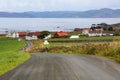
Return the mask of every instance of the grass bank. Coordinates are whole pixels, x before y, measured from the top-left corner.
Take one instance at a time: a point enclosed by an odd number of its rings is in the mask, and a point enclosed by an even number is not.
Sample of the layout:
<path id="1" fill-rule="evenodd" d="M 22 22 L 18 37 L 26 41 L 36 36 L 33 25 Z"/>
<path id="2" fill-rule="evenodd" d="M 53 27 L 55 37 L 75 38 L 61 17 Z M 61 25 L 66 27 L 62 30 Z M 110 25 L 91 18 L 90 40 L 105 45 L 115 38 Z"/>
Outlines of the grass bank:
<path id="1" fill-rule="evenodd" d="M 120 61 L 120 41 L 103 42 L 88 42 L 90 43 L 86 42 L 81 42 L 83 43 L 77 42 L 78 43 L 74 42 L 76 43 L 70 42 L 72 43 L 66 43 L 58 42 L 56 43 L 52 42 L 51 41 L 49 45 L 43 45 L 43 41 L 37 40 L 39 41 L 33 41 L 33 45 L 34 45 L 31 50 L 30 52 L 38 53 L 39 52 L 43 52 L 41 53 L 45 52 L 54 53 L 59 53 L 64 54 L 62 53 L 71 54 L 82 54 L 91 55 L 102 56 L 114 59 L 115 60 Z"/>
<path id="2" fill-rule="evenodd" d="M 71 46 L 65 46 L 53 47 L 49 47 L 45 49 L 44 48 L 44 52 L 46 49 L 46 52 L 55 53 L 60 53 L 75 54 L 84 54 L 91 55 L 102 56 L 114 59 L 115 60 L 120 61 L 120 42 L 118 41 L 114 41 L 116 42 L 110 42 L 106 43 L 108 42 L 104 43 L 95 43 L 87 44 L 79 45 L 73 46 L 75 45 Z"/>
<path id="3" fill-rule="evenodd" d="M 30 58 L 30 55 L 28 53 L 22 52 L 23 53 L 18 52 L 16 52 L 25 46 L 25 42 L 23 41 L 19 41 L 16 39 L 4 38 L 0 38 L 0 75 L 1 75 L 13 69 L 25 61 Z"/>

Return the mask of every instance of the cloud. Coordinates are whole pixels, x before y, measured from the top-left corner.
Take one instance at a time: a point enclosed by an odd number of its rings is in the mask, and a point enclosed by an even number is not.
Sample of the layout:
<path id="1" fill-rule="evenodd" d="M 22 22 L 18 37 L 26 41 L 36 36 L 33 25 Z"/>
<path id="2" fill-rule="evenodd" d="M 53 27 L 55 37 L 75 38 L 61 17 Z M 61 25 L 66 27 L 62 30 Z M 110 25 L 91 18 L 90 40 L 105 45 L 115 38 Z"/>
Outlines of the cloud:
<path id="1" fill-rule="evenodd" d="M 69 11 L 73 11 L 72 10 L 76 11 L 87 10 L 92 9 L 107 8 L 120 8 L 120 4 L 119 6 L 120 0 L 0 0 L 0 11 L 12 11 L 10 12 L 16 11 L 14 12 L 21 11 L 19 12 L 24 11 L 67 11 L 65 10 Z"/>

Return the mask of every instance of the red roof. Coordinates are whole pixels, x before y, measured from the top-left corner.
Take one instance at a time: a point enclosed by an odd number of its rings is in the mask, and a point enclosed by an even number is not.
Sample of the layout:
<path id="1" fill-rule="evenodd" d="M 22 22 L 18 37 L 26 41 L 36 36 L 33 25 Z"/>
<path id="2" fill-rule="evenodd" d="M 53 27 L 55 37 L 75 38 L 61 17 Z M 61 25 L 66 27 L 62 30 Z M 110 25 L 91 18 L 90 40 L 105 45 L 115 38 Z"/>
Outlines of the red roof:
<path id="1" fill-rule="evenodd" d="M 27 33 L 27 36 L 36 36 L 40 35 L 40 32 L 31 32 Z"/>
<path id="2" fill-rule="evenodd" d="M 25 32 L 18 32 L 19 36 L 19 38 L 26 38 L 24 37 L 28 34 Z"/>
<path id="3" fill-rule="evenodd" d="M 26 34 L 28 36 L 36 36 L 40 35 L 40 32 L 18 32 L 19 36 L 19 38 L 25 38 Z"/>
<path id="4" fill-rule="evenodd" d="M 68 33 L 66 32 L 57 32 L 57 34 L 56 32 L 54 36 L 57 37 L 64 37 L 68 36 Z"/>
<path id="5" fill-rule="evenodd" d="M 33 36 L 34 35 L 35 36 L 39 36 L 40 34 L 40 32 L 34 32 Z"/>

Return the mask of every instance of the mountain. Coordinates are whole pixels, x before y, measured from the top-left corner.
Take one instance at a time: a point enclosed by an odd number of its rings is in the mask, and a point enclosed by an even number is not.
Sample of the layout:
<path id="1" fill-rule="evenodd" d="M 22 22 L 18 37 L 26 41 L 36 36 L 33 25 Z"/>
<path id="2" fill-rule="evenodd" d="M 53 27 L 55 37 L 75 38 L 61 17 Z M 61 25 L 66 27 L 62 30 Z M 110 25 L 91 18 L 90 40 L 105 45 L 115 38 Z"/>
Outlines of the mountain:
<path id="1" fill-rule="evenodd" d="M 82 11 L 52 11 L 38 12 L 31 12 L 33 11 L 27 12 L 20 12 L 22 13 L 16 12 L 11 12 L 13 13 L 7 12 L 0 12 L 0 17 L 4 18 L 2 17 L 13 18 L 120 18 L 120 9 L 114 9 L 104 8 L 102 9 L 96 10 Z"/>

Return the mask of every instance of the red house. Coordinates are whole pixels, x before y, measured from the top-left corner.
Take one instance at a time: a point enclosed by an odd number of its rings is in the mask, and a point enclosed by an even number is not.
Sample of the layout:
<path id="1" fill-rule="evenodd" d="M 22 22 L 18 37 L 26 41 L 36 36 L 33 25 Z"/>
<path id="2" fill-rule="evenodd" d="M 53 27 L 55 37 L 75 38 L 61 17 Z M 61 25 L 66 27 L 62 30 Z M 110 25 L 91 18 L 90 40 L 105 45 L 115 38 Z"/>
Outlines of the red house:
<path id="1" fill-rule="evenodd" d="M 19 38 L 25 38 L 25 37 L 27 34 L 27 32 L 18 32 L 19 36 Z"/>
<path id="2" fill-rule="evenodd" d="M 39 36 L 40 34 L 40 32 L 34 32 L 33 36 L 34 35 L 35 36 Z"/>
<path id="3" fill-rule="evenodd" d="M 67 37 L 68 35 L 68 33 L 66 32 L 61 32 L 63 31 L 59 32 L 56 32 L 54 36 L 55 37 Z"/>

